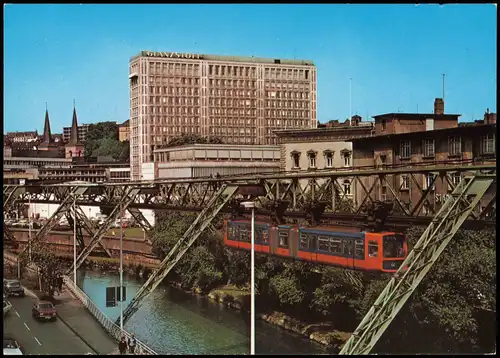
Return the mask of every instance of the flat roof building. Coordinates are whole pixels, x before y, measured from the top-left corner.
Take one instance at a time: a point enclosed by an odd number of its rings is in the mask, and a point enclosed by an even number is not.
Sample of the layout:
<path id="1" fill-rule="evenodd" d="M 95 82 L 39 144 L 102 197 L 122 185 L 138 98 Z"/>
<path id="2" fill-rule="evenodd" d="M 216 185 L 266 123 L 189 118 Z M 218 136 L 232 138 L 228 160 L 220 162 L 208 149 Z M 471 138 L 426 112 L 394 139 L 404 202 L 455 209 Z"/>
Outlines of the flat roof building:
<path id="1" fill-rule="evenodd" d="M 235 145 L 213 144 L 193 144 L 154 150 L 154 179 L 195 178 L 218 176 L 237 175 L 278 172 L 280 169 L 280 151 L 278 145 Z M 146 163 L 142 168 L 147 168 L 148 172 L 152 168 L 151 164 Z M 144 179 L 152 180 L 150 176 Z"/>
<path id="2" fill-rule="evenodd" d="M 316 68 L 312 61 L 256 58 L 252 57 L 221 56 L 167 52 L 143 51 L 130 60 L 129 78 L 130 82 L 130 108 L 131 180 L 141 180 L 142 163 L 153 161 L 153 152 L 157 147 L 167 144 L 171 138 L 186 134 L 197 134 L 204 137 L 220 137 L 225 144 L 270 145 L 278 143 L 273 131 L 278 129 L 305 128 L 316 128 Z"/>

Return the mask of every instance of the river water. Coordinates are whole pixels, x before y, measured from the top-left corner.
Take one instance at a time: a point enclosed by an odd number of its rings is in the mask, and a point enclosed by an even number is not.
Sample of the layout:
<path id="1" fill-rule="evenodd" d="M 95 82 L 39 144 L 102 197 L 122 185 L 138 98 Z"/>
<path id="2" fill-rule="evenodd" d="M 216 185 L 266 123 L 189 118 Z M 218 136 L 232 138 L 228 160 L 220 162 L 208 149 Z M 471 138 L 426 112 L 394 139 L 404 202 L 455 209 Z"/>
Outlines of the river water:
<path id="1" fill-rule="evenodd" d="M 250 332 L 249 314 L 225 307 L 205 297 L 188 294 L 172 286 L 160 285 L 144 302 L 140 308 L 124 326 L 127 331 L 134 332 L 137 338 L 147 344 L 159 354 L 249 354 L 249 336 Z M 326 348 L 303 337 L 269 324 L 261 320 L 256 320 L 256 354 L 331 354 Z M 102 273 L 87 271 L 80 271 L 77 283 L 84 291 L 101 309 L 107 315 L 114 320 L 120 316 L 120 307 L 105 307 L 105 288 L 119 285 L 119 275 L 115 273 Z M 124 282 L 127 288 L 125 308 L 143 283 L 134 276 L 124 276 Z"/>

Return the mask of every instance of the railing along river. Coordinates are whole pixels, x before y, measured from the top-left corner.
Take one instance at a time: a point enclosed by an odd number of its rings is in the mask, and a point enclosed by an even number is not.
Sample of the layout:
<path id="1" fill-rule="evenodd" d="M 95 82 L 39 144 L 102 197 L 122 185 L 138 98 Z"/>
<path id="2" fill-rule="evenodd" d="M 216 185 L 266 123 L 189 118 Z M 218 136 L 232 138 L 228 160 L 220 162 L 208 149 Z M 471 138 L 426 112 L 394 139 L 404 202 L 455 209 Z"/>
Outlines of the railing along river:
<path id="1" fill-rule="evenodd" d="M 122 331 L 120 327 L 115 324 L 113 320 L 106 316 L 90 298 L 67 276 L 63 276 L 63 281 L 66 287 L 70 290 L 73 295 L 77 297 L 88 311 L 100 324 L 117 342 L 124 336 L 126 337 L 127 341 L 132 336 L 124 330 Z M 136 349 L 135 354 L 142 355 L 158 355 L 155 351 L 150 348 L 144 343 L 140 341 L 136 337 Z M 18 256 L 4 251 L 4 258 L 13 262 L 17 262 Z M 27 268 L 38 273 L 38 267 L 32 263 L 29 263 Z"/>

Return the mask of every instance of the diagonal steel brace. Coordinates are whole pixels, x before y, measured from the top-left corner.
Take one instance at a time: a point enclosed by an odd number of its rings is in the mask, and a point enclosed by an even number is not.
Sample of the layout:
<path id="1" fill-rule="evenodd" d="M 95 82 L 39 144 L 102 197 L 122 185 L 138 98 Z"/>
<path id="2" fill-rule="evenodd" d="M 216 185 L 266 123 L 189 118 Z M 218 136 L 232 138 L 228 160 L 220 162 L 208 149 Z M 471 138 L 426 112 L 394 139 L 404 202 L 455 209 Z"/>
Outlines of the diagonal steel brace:
<path id="1" fill-rule="evenodd" d="M 151 293 L 155 290 L 172 269 L 203 232 L 220 211 L 229 201 L 238 190 L 238 186 L 227 186 L 225 183 L 213 196 L 205 209 L 200 213 L 192 224 L 184 234 L 177 242 L 162 262 L 159 267 L 149 278 L 137 293 L 124 312 L 123 317 L 123 324 L 138 310 L 143 300 Z"/>
<path id="2" fill-rule="evenodd" d="M 466 219 L 475 208 L 496 178 L 496 175 L 484 175 L 477 173 L 470 181 L 462 180 L 450 197 L 441 208 L 420 238 L 399 269 L 379 296 L 360 324 L 341 350 L 340 354 L 368 354 L 375 345 L 411 295 L 421 282 Z M 473 197 L 469 203 L 468 197 Z"/>
<path id="3" fill-rule="evenodd" d="M 81 196 L 86 192 L 88 188 L 83 186 L 81 187 L 76 187 L 71 191 L 72 195 L 66 196 L 62 201 L 59 207 L 41 229 L 35 235 L 32 240 L 35 242 L 40 241 L 47 236 L 50 232 L 64 215 L 68 213 L 71 209 L 73 201 L 73 196 Z M 22 254 L 27 250 L 27 246 L 23 249 Z"/>
<path id="4" fill-rule="evenodd" d="M 122 196 L 110 215 L 108 217 L 104 224 L 94 233 L 89 243 L 85 248 L 79 255 L 76 262 L 76 266 L 78 269 L 88 256 L 97 245 L 102 238 L 111 227 L 113 223 L 121 214 L 122 210 L 125 210 L 130 203 L 132 203 L 138 193 L 139 193 L 140 189 L 131 187 L 127 190 L 126 195 Z M 72 272 L 73 266 L 68 272 Z"/>

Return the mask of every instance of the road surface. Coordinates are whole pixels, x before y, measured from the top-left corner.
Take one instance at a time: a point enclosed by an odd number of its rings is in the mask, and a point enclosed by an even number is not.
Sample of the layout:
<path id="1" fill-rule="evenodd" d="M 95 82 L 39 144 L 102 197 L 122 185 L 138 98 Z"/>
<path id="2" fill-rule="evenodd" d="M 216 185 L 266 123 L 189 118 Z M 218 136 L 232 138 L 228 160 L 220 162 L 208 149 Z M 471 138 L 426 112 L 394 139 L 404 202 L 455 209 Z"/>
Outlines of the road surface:
<path id="1" fill-rule="evenodd" d="M 95 353 L 59 319 L 54 322 L 38 322 L 32 316 L 32 307 L 36 299 L 27 295 L 23 298 L 15 297 L 9 297 L 8 299 L 13 306 L 9 313 L 4 317 L 4 335 L 12 336 L 25 350 L 25 355 L 31 355 L 42 354 L 59 355 Z"/>

